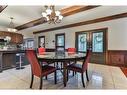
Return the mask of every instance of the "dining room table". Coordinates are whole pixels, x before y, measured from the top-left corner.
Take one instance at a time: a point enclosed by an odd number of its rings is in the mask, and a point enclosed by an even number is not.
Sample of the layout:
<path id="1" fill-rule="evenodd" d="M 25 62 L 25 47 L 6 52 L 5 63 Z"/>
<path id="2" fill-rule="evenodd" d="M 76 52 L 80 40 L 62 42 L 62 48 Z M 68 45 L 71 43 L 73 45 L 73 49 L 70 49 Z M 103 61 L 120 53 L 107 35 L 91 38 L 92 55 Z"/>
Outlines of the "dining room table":
<path id="1" fill-rule="evenodd" d="M 40 55 L 41 54 L 37 54 L 37 57 L 40 62 L 55 63 L 56 62 L 60 63 L 59 62 L 63 64 L 63 78 L 64 88 L 66 86 L 67 80 L 67 73 L 66 66 L 67 66 L 69 62 L 73 61 L 77 62 L 78 61 L 84 60 L 86 55 L 86 53 L 74 52 L 76 53 L 70 52 L 46 52 L 42 54 Z"/>

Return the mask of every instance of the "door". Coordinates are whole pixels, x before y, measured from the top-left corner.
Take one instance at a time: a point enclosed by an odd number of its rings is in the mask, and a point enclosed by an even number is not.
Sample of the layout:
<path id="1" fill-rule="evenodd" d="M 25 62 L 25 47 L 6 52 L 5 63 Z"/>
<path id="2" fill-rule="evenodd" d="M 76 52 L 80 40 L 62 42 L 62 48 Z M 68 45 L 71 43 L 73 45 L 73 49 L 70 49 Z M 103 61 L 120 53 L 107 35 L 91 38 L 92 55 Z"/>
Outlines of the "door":
<path id="1" fill-rule="evenodd" d="M 39 36 L 38 39 L 38 47 L 42 47 L 45 48 L 45 36 Z"/>
<path id="2" fill-rule="evenodd" d="M 63 33 L 61 34 L 56 34 L 55 36 L 56 42 L 55 40 L 56 44 L 55 42 L 56 51 L 64 51 L 65 49 L 65 34 Z"/>
<path id="3" fill-rule="evenodd" d="M 106 63 L 106 53 L 107 47 L 106 42 L 107 44 L 106 37 L 107 39 L 106 34 L 107 29 L 98 29 L 96 30 L 87 31 L 77 32 L 76 35 L 76 47 L 78 52 L 86 52 L 87 48 L 91 48 L 92 50 L 91 63 L 97 63 L 102 64 Z"/>
<path id="4" fill-rule="evenodd" d="M 24 39 L 23 44 L 21 45 L 24 50 L 24 48 L 29 49 L 27 48 L 31 49 L 34 49 L 35 47 L 34 43 L 34 39 L 32 38 L 26 38 L 28 39 Z"/>

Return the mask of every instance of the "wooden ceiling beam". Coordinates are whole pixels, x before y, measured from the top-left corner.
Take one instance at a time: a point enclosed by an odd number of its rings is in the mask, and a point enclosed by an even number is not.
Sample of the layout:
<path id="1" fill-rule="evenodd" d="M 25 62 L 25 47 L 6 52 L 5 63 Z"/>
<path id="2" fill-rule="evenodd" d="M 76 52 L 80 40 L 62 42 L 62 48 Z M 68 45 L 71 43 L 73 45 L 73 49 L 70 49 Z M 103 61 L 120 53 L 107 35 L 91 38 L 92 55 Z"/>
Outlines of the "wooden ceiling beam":
<path id="1" fill-rule="evenodd" d="M 76 14 L 76 13 L 84 11 L 95 8 L 96 7 L 100 7 L 97 5 L 95 6 L 73 6 L 65 8 L 60 10 L 62 15 L 65 17 L 71 15 Z M 31 21 L 22 25 L 16 27 L 16 29 L 21 30 L 25 29 L 36 26 L 41 24 L 46 23 L 46 19 L 45 21 L 43 17 L 38 19 L 37 19 L 33 21 Z"/>
<path id="2" fill-rule="evenodd" d="M 67 16 L 71 15 L 84 11 L 98 7 L 100 6 L 98 5 L 94 6 L 72 6 L 61 10 L 61 12 L 64 17 Z"/>
<path id="3" fill-rule="evenodd" d="M 48 29 L 46 29 L 38 31 L 33 32 L 33 34 L 36 34 L 46 32 L 52 31 L 56 30 L 69 28 L 74 27 L 85 25 L 96 23 L 107 21 L 118 19 L 122 18 L 126 18 L 127 16 L 127 12 L 123 13 L 122 13 L 109 16 L 98 18 L 90 20 L 79 22 L 75 23 L 62 26 L 52 28 Z"/>
<path id="4" fill-rule="evenodd" d="M 0 5 L 0 13 L 8 6 L 6 5 L 2 6 L 4 5 Z"/>

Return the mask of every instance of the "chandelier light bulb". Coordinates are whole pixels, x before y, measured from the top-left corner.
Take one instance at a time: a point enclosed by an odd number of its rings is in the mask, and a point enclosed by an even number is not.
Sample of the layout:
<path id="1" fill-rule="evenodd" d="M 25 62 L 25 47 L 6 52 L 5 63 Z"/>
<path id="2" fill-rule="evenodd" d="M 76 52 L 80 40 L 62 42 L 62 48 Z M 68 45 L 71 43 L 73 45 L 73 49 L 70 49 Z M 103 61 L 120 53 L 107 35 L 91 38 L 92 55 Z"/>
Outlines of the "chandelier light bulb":
<path id="1" fill-rule="evenodd" d="M 47 14 L 44 12 L 42 12 L 42 16 L 45 17 L 47 17 Z"/>
<path id="2" fill-rule="evenodd" d="M 52 11 L 51 9 L 47 9 L 46 11 L 47 15 L 51 15 Z"/>
<path id="3" fill-rule="evenodd" d="M 55 11 L 56 16 L 59 16 L 60 15 L 60 11 Z"/>
<path id="4" fill-rule="evenodd" d="M 10 32 L 11 32 L 11 29 L 10 28 L 6 29 Z"/>
<path id="5" fill-rule="evenodd" d="M 14 32 L 18 31 L 16 30 L 18 29 L 13 29 Z"/>
<path id="6" fill-rule="evenodd" d="M 46 20 L 49 21 L 49 17 L 46 17 Z"/>
<path id="7" fill-rule="evenodd" d="M 61 15 L 59 15 L 59 19 L 62 20 L 63 18 L 63 16 Z"/>
<path id="8" fill-rule="evenodd" d="M 16 29 L 10 28 L 6 29 L 10 32 L 16 32 L 18 30 Z"/>

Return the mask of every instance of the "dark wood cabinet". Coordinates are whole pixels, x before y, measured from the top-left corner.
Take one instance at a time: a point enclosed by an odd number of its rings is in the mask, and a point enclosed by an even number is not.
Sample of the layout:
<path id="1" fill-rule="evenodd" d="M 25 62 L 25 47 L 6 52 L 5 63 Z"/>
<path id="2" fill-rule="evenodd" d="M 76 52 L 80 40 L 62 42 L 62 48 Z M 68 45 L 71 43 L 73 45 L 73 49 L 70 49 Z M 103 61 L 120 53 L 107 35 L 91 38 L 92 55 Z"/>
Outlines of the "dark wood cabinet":
<path id="1" fill-rule="evenodd" d="M 16 43 L 20 43 L 18 44 L 23 43 L 23 35 L 21 34 L 16 34 L 16 38 L 15 36 L 16 40 Z"/>
<path id="2" fill-rule="evenodd" d="M 127 51 L 121 50 L 109 50 L 108 53 L 108 64 L 110 65 L 123 66 L 127 66 Z"/>
<path id="3" fill-rule="evenodd" d="M 15 34 L 11 33 L 7 33 L 10 35 L 7 35 L 11 37 L 11 43 L 15 43 L 15 42 L 16 39 Z"/>
<path id="4" fill-rule="evenodd" d="M 11 68 L 15 66 L 16 58 L 16 54 L 14 53 L 6 53 L 4 54 L 3 55 L 3 59 L 2 59 L 4 64 L 3 65 L 3 69 L 6 69 Z"/>
<path id="5" fill-rule="evenodd" d="M 23 43 L 23 35 L 21 34 L 10 32 L 0 31 L 0 37 L 6 37 L 7 36 L 11 37 L 11 43 L 14 43 L 19 44 Z"/>

